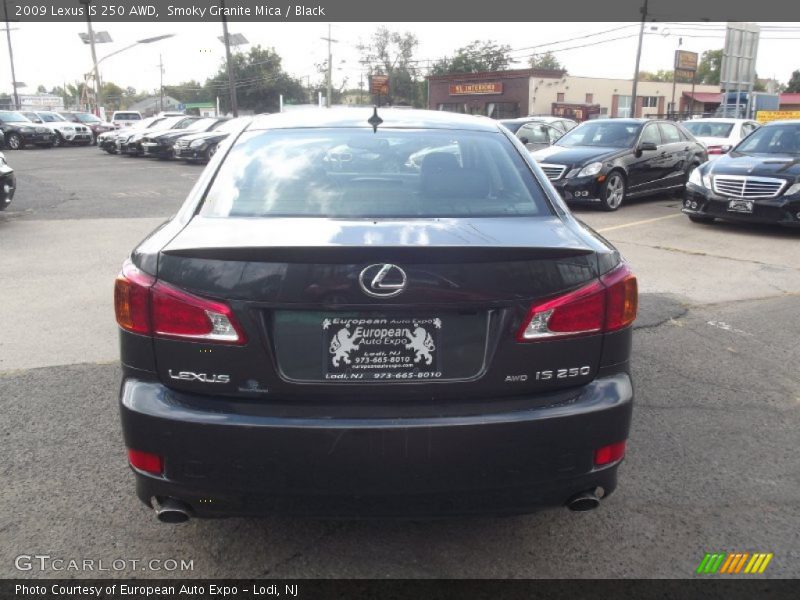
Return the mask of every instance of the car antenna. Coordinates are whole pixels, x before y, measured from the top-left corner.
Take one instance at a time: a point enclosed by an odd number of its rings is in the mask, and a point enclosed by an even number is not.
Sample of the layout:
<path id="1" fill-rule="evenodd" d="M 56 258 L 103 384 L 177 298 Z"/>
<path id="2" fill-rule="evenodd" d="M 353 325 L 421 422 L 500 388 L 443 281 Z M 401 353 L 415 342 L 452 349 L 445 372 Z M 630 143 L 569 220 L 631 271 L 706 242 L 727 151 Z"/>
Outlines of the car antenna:
<path id="1" fill-rule="evenodd" d="M 383 123 L 383 119 L 378 116 L 377 111 L 377 106 L 374 106 L 374 111 L 372 116 L 368 119 L 368 123 L 372 126 L 375 134 L 379 125 Z"/>

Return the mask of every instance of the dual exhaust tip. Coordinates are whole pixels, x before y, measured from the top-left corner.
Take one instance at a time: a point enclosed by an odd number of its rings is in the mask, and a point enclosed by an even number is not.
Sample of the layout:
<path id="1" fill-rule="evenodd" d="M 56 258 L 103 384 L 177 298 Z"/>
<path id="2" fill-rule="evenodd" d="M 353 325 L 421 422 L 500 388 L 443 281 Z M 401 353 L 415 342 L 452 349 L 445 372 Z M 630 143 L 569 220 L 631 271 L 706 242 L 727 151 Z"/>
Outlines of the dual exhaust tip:
<path id="1" fill-rule="evenodd" d="M 171 498 L 163 498 L 165 499 L 154 498 L 153 503 L 157 519 L 163 523 L 175 524 L 187 522 L 191 517 L 191 510 L 187 504 L 178 500 Z M 566 506 L 570 511 L 579 512 L 584 512 L 596 509 L 600 503 L 600 498 L 603 494 L 602 487 L 577 494 L 567 501 Z"/>

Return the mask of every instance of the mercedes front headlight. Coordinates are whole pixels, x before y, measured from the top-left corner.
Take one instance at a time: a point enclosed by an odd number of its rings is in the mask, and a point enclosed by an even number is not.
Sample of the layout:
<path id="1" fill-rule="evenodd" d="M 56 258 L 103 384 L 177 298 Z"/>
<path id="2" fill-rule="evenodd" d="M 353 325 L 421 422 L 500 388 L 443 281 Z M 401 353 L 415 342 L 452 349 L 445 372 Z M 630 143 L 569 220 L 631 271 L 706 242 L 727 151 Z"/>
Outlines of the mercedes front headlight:
<path id="1" fill-rule="evenodd" d="M 196 140 L 190 143 L 190 147 L 194 149 L 199 149 L 204 148 L 206 144 L 205 140 L 199 139 L 201 140 Z"/>
<path id="2" fill-rule="evenodd" d="M 588 176 L 593 176 L 598 174 L 602 170 L 603 164 L 602 162 L 592 162 L 581 169 L 581 170 L 578 174 L 579 177 Z"/>

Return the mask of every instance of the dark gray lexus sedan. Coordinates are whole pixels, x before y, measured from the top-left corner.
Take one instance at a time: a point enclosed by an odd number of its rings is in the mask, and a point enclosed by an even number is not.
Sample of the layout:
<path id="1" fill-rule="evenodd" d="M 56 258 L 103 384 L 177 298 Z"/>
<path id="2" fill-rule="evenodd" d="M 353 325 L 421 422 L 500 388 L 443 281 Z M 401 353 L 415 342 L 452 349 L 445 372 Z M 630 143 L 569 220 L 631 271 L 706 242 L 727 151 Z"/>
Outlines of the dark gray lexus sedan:
<path id="1" fill-rule="evenodd" d="M 177 215 L 144 240 L 125 263 L 115 285 L 115 309 L 120 331 L 123 374 L 120 407 L 124 437 L 139 496 L 166 523 L 201 517 L 287 513 L 327 516 L 416 516 L 521 513 L 544 507 L 594 508 L 615 489 L 631 420 L 633 392 L 629 370 L 632 325 L 637 309 L 637 280 L 609 242 L 575 220 L 520 141 L 493 120 L 439 112 L 357 108 L 259 116 L 225 139 Z"/>

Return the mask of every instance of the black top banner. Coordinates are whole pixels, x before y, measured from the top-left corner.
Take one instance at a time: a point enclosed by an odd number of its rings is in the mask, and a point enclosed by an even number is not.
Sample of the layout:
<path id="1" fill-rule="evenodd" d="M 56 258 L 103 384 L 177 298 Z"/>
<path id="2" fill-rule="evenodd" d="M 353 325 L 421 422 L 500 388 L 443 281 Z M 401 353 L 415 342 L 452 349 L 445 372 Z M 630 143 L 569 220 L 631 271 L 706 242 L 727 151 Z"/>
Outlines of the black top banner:
<path id="1" fill-rule="evenodd" d="M 521 2 L 517 0 L 493 0 L 489 3 L 463 2 L 452 0 L 405 0 L 394 2 L 375 0 L 324 0 L 296 2 L 289 0 L 6 0 L 8 21 L 34 22 L 81 21 L 88 17 L 97 22 L 192 22 L 219 21 L 224 15 L 229 21 L 280 22 L 520 22 L 589 21 L 640 21 L 645 4 L 648 21 L 784 21 L 800 20 L 800 3 L 783 0 L 644 0 L 574 0 L 570 2 Z"/>

